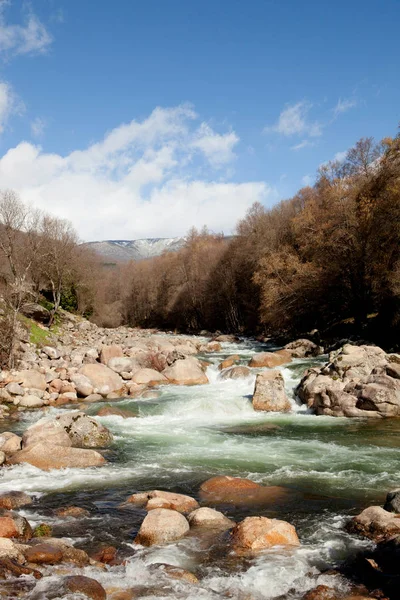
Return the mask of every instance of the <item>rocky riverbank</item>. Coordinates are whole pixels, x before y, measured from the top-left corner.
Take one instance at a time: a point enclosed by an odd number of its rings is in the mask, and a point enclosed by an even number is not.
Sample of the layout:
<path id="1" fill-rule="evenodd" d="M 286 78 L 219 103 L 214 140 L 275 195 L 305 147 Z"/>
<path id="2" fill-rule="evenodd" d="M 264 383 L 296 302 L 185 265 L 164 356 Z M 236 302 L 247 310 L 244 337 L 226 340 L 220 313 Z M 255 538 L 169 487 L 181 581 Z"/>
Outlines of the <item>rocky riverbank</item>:
<path id="1" fill-rule="evenodd" d="M 111 421 L 140 422 L 140 415 L 132 413 L 131 403 L 154 403 L 169 389 L 207 387 L 211 376 L 233 387 L 243 381 L 254 380 L 254 392 L 251 400 L 254 414 L 282 414 L 295 410 L 282 369 L 320 355 L 324 350 L 308 340 L 298 340 L 277 351 L 263 349 L 244 359 L 242 354 L 228 353 L 235 338 L 224 336 L 210 339 L 123 328 L 113 330 L 101 329 L 90 323 L 66 315 L 56 334 L 40 347 L 21 339 L 19 362 L 14 370 L 2 372 L 1 389 L 3 430 L 17 419 L 35 415 L 19 433 L 4 430 L 0 437 L 0 456 L 4 471 L 28 467 L 60 478 L 60 488 L 65 473 L 86 470 L 89 476 L 113 464 L 116 438 Z M 200 482 L 195 495 L 163 490 L 150 488 L 135 489 L 113 508 L 123 521 L 140 514 L 140 521 L 131 537 L 129 546 L 96 545 L 96 537 L 83 548 L 65 533 L 77 529 L 85 532 L 85 522 L 93 516 L 84 506 L 59 503 L 42 523 L 30 523 L 29 508 L 39 500 L 25 491 L 9 489 L 0 495 L 0 579 L 0 597 L 55 598 L 86 598 L 120 600 L 142 597 L 197 598 L 221 597 L 212 582 L 206 583 L 206 571 L 177 565 L 172 552 L 182 543 L 194 544 L 210 564 L 217 565 L 224 555 L 224 568 L 240 569 L 272 558 L 267 552 L 283 553 L 288 563 L 307 549 L 307 541 L 279 508 L 298 501 L 295 491 L 286 485 L 261 484 L 249 477 L 219 475 Z M 309 370 L 299 386 L 299 397 L 319 414 L 345 415 L 343 408 L 327 413 L 318 409 L 332 397 L 332 387 L 344 395 L 343 405 L 351 395 L 352 408 L 379 417 L 397 415 L 388 406 L 396 406 L 399 358 L 369 346 L 345 346 L 342 350 L 330 355 L 327 365 Z M 385 565 L 376 558 L 372 568 L 384 573 L 380 579 L 361 577 L 358 566 L 346 571 L 344 580 L 339 571 L 321 570 L 322 583 L 311 573 L 305 573 L 286 598 L 313 600 L 383 598 L 382 589 L 393 598 L 392 588 L 386 585 L 386 575 L 395 555 L 391 551 L 397 544 L 397 498 L 395 494 L 384 509 L 368 509 L 347 526 L 352 536 L 364 535 L 386 545 L 378 552 L 392 558 Z M 149 582 L 145 586 L 141 575 L 137 585 L 117 585 L 119 573 L 126 573 L 131 561 L 147 548 L 171 548 L 171 562 L 154 558 L 147 568 Z M 231 594 L 225 590 L 223 597 L 252 599 L 284 597 L 278 593 L 254 591 L 245 595 L 233 589 Z M 377 520 L 387 526 L 385 536 L 376 540 Z M 266 424 L 263 431 L 272 436 L 281 429 L 280 425 Z M 366 408 L 366 394 L 371 398 L 374 389 L 374 410 Z M 59 537 L 52 530 L 53 518 L 64 533 Z M 218 366 L 216 371 L 209 371 L 210 363 Z M 104 417 L 111 419 L 108 428 L 103 422 Z M 92 407 L 98 407 L 94 416 L 89 413 Z M 382 396 L 381 388 L 393 394 Z M 349 410 L 347 416 L 361 416 Z M 362 397 L 363 407 L 356 406 Z M 204 455 L 212 449 L 204 447 Z"/>

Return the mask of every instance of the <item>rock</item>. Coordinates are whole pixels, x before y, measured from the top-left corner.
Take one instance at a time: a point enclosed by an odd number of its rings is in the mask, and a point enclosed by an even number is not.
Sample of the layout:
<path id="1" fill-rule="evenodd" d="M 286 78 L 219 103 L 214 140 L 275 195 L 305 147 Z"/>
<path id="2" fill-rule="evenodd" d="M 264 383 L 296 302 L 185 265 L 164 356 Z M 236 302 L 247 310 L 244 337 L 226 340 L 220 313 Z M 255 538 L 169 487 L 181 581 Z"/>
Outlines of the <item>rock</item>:
<path id="1" fill-rule="evenodd" d="M 315 357 L 320 355 L 324 353 L 324 348 L 307 339 L 299 339 L 285 345 L 284 349 L 288 351 L 292 357 L 297 358 L 302 358 L 311 356 Z"/>
<path id="2" fill-rule="evenodd" d="M 397 489 L 392 491 L 387 494 L 386 501 L 384 506 L 384 510 L 394 513 L 400 513 L 400 489 Z"/>
<path id="3" fill-rule="evenodd" d="M 132 377 L 132 381 L 137 384 L 144 384 L 149 385 L 164 384 L 168 383 L 167 377 L 161 373 L 153 369 L 148 368 L 144 368 L 135 372 Z"/>
<path id="4" fill-rule="evenodd" d="M 388 540 L 391 537 L 400 534 L 400 518 L 392 513 L 378 506 L 371 506 L 363 511 L 349 522 L 346 527 L 349 532 L 362 535 L 377 542 Z"/>
<path id="5" fill-rule="evenodd" d="M 254 409 L 260 411 L 283 412 L 289 412 L 291 409 L 291 405 L 286 393 L 284 381 L 281 372 L 276 370 L 267 370 L 257 375 L 252 403 Z"/>
<path id="6" fill-rule="evenodd" d="M 198 584 L 199 582 L 198 578 L 192 573 L 186 570 L 176 566 L 168 564 L 162 563 L 153 563 L 150 567 L 150 571 L 155 572 L 160 571 L 165 573 L 169 577 L 192 584 Z"/>
<path id="7" fill-rule="evenodd" d="M 189 523 L 191 527 L 199 527 L 221 529 L 228 529 L 232 528 L 235 524 L 235 522 L 226 517 L 224 514 L 214 509 L 206 507 L 201 507 L 194 511 L 189 514 L 188 519 Z"/>
<path id="8" fill-rule="evenodd" d="M 202 369 L 199 361 L 193 357 L 189 357 L 189 358 L 177 360 L 174 364 L 163 371 L 163 375 L 168 379 L 170 383 L 180 385 L 196 385 L 209 383 L 208 379 Z"/>
<path id="9" fill-rule="evenodd" d="M 63 555 L 62 551 L 59 548 L 48 543 L 42 543 L 30 547 L 26 550 L 24 552 L 25 559 L 30 563 L 39 564 L 55 564 L 61 562 Z"/>
<path id="10" fill-rule="evenodd" d="M 306 593 L 301 600 L 337 600 L 338 597 L 336 591 L 332 588 L 324 585 L 320 585 Z"/>
<path id="11" fill-rule="evenodd" d="M 72 446 L 72 442 L 68 434 L 57 420 L 53 419 L 44 418 L 32 425 L 23 433 L 22 440 L 22 447 L 26 448 L 38 443 L 68 447 Z"/>
<path id="12" fill-rule="evenodd" d="M 90 394 L 89 396 L 85 398 L 85 403 L 91 403 L 98 402 L 103 400 L 103 397 L 99 394 Z"/>
<path id="13" fill-rule="evenodd" d="M 32 538 L 32 529 L 27 520 L 23 517 L 11 511 L 9 512 L 5 512 L 0 518 L 0 537 L 9 538 L 18 538 L 26 541 Z"/>
<path id="14" fill-rule="evenodd" d="M 159 544 L 174 541 L 183 537 L 190 529 L 187 519 L 181 514 L 173 510 L 161 508 L 159 509 L 151 510 L 145 518 L 134 541 L 144 546 L 151 546 L 155 544 Z"/>
<path id="15" fill-rule="evenodd" d="M 291 356 L 290 352 L 286 351 L 278 351 L 276 352 L 263 352 L 255 354 L 252 358 L 249 364 L 249 367 L 254 368 L 263 368 L 261 367 L 273 368 L 289 362 L 291 361 Z"/>
<path id="16" fill-rule="evenodd" d="M 247 517 L 235 527 L 232 533 L 232 544 L 233 548 L 237 554 L 243 554 L 257 552 L 275 546 L 299 546 L 300 544 L 295 528 L 290 524 L 285 521 L 263 517 Z"/>
<path id="17" fill-rule="evenodd" d="M 134 364 L 131 358 L 120 356 L 122 357 L 115 357 L 110 359 L 107 364 L 108 367 L 117 373 L 122 375 L 125 372 L 131 372 Z"/>
<path id="18" fill-rule="evenodd" d="M 286 488 L 278 486 L 263 486 L 248 479 L 239 478 L 227 476 L 216 476 L 204 482 L 200 487 L 200 497 L 203 502 L 215 504 L 231 504 L 237 506 L 248 506 L 252 505 L 265 506 L 285 500 L 290 492 Z"/>
<path id="19" fill-rule="evenodd" d="M 93 418 L 80 411 L 68 411 L 67 413 L 56 417 L 56 422 L 65 430 L 69 437 L 74 448 L 102 448 L 111 445 L 113 441 L 113 437 L 111 433 L 105 426 L 98 422 Z"/>
<path id="20" fill-rule="evenodd" d="M 25 392 L 24 388 L 22 386 L 17 383 L 11 382 L 5 388 L 8 393 L 13 396 L 23 396 Z"/>
<path id="21" fill-rule="evenodd" d="M 65 590 L 73 594 L 79 594 L 91 599 L 92 600 L 106 600 L 107 595 L 102 585 L 94 579 L 85 576 L 77 575 L 65 577 L 63 581 L 63 586 Z"/>
<path id="22" fill-rule="evenodd" d="M 199 349 L 199 352 L 206 353 L 217 352 L 221 352 L 222 348 L 220 343 L 214 340 L 205 344 L 202 344 Z"/>
<path id="23" fill-rule="evenodd" d="M 89 517 L 90 515 L 89 511 L 80 507 L 72 506 L 62 507 L 54 510 L 55 515 L 62 518 L 82 518 Z"/>
<path id="24" fill-rule="evenodd" d="M 45 391 L 47 386 L 46 380 L 44 375 L 36 371 L 30 370 L 21 370 L 13 376 L 14 380 L 19 382 L 24 388 L 33 388 Z"/>
<path id="25" fill-rule="evenodd" d="M 24 396 L 20 397 L 19 396 L 18 406 L 26 408 L 38 408 L 42 407 L 45 403 L 42 399 L 36 396 L 29 394 L 25 394 Z"/>
<path id="26" fill-rule="evenodd" d="M 400 416 L 400 380 L 387 376 L 388 357 L 381 348 L 373 346 L 353 346 L 346 344 L 341 350 L 331 353 L 329 363 L 318 369 L 310 369 L 304 376 L 297 389 L 299 398 L 318 414 L 334 416 L 361 417 L 389 417 Z"/>
<path id="27" fill-rule="evenodd" d="M 109 361 L 113 358 L 123 357 L 123 352 L 121 346 L 117 345 L 103 345 L 100 351 L 100 362 L 105 365 L 108 365 Z"/>
<path id="28" fill-rule="evenodd" d="M 97 414 L 97 416 L 101 417 L 112 416 L 119 416 L 125 419 L 128 418 L 134 418 L 138 415 L 136 415 L 127 410 L 120 409 L 116 407 L 104 406 L 106 407 L 101 407 Z"/>
<path id="29" fill-rule="evenodd" d="M 12 454 L 17 451 L 21 449 L 22 442 L 22 438 L 15 434 L 11 432 L 5 432 L 0 435 L 0 450 L 6 454 Z"/>
<path id="30" fill-rule="evenodd" d="M 85 364 L 79 371 L 79 373 L 85 375 L 97 392 L 104 396 L 111 392 L 119 390 L 123 387 L 123 379 L 116 373 L 103 364 Z"/>
<path id="31" fill-rule="evenodd" d="M 198 508 L 199 506 L 198 502 L 193 498 L 186 495 L 158 490 L 134 494 L 127 499 L 126 503 L 144 507 L 148 511 L 160 508 L 171 509 L 183 513 L 188 513 Z"/>
<path id="32" fill-rule="evenodd" d="M 219 370 L 223 370 L 228 368 L 232 366 L 240 360 L 240 356 L 238 355 L 234 355 L 229 357 L 228 357 L 221 362 L 218 367 Z"/>
<path id="33" fill-rule="evenodd" d="M 43 442 L 38 442 L 27 447 L 13 455 L 9 461 L 10 464 L 16 464 L 27 463 L 43 470 L 47 470 L 65 468 L 76 468 L 95 467 L 104 465 L 106 461 L 102 455 L 93 450 L 66 447 L 53 445 Z"/>
<path id="34" fill-rule="evenodd" d="M 50 320 L 50 312 L 45 308 L 39 304 L 35 303 L 27 303 L 21 307 L 20 312 L 25 316 L 39 322 L 47 324 Z"/>
<path id="35" fill-rule="evenodd" d="M 0 494 L 0 508 L 2 509 L 11 510 L 22 507 L 33 503 L 32 498 L 27 494 L 23 492 L 19 491 L 11 491 Z"/>
<path id="36" fill-rule="evenodd" d="M 74 383 L 77 394 L 81 397 L 85 397 L 90 396 L 93 392 L 93 387 L 91 382 L 88 377 L 80 373 L 72 374 L 70 378 L 72 383 Z M 59 390 L 60 392 L 62 388 Z"/>
<path id="37" fill-rule="evenodd" d="M 11 539 L 3 538 L 5 537 L 0 537 L 0 559 L 7 559 L 15 561 L 21 564 L 25 562 L 24 556 L 20 550 L 19 545 L 14 543 Z"/>
<path id="38" fill-rule="evenodd" d="M 51 360 L 55 360 L 59 359 L 61 355 L 58 349 L 49 346 L 45 346 L 42 348 L 42 352 L 44 352 Z"/>
<path id="39" fill-rule="evenodd" d="M 4 452 L 0 451 L 0 463 L 1 467 L 5 462 L 6 460 L 6 456 Z"/>
<path id="40" fill-rule="evenodd" d="M 213 337 L 213 341 L 224 343 L 234 343 L 240 341 L 238 337 L 234 335 L 230 334 L 221 334 L 214 338 Z"/>
<path id="41" fill-rule="evenodd" d="M 116 564 L 117 550 L 114 546 L 107 546 L 102 548 L 92 555 L 92 559 L 98 562 L 105 564 Z"/>
<path id="42" fill-rule="evenodd" d="M 251 373 L 251 371 L 248 367 L 242 366 L 234 366 L 236 367 L 232 367 L 225 370 L 221 373 L 220 378 L 224 380 L 234 379 L 240 379 L 248 377 Z"/>

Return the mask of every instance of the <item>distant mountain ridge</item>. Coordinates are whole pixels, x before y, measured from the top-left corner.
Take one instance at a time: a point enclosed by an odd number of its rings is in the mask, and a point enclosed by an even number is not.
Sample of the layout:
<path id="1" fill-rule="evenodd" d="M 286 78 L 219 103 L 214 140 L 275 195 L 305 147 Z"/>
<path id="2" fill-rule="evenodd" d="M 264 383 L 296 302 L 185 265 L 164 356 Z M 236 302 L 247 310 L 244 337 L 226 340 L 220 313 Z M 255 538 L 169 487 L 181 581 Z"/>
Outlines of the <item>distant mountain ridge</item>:
<path id="1" fill-rule="evenodd" d="M 132 240 L 109 240 L 89 242 L 85 245 L 93 250 L 104 258 L 110 261 L 120 261 L 139 260 L 159 256 L 165 252 L 170 252 L 177 251 L 183 247 L 186 241 L 186 237 L 177 237 L 173 238 L 152 238 Z"/>

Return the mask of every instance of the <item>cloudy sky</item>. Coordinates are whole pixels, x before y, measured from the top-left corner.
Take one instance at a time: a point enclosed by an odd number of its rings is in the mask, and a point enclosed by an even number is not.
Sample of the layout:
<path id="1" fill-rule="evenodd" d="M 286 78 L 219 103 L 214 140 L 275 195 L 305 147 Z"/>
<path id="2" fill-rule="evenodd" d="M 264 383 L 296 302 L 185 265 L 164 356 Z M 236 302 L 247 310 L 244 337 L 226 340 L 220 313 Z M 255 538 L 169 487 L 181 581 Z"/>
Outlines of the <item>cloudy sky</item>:
<path id="1" fill-rule="evenodd" d="M 0 188 L 15 188 L 24 200 L 72 221 L 83 240 L 126 239 L 183 235 L 193 225 L 228 234 L 255 200 L 269 206 L 295 193 L 302 186 L 312 184 L 319 164 L 343 156 L 359 137 L 396 135 L 399 118 L 400 97 L 398 28 L 400 13 L 399 0 L 337 0 L 334 4 L 317 0 L 131 0 L 0 0 Z"/>

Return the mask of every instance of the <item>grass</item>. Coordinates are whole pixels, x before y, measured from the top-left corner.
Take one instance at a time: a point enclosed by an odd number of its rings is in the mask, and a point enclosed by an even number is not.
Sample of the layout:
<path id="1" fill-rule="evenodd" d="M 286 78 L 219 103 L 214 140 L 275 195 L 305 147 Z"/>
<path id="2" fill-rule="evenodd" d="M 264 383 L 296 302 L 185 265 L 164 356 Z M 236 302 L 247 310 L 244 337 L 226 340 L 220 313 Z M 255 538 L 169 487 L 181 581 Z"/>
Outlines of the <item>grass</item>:
<path id="1" fill-rule="evenodd" d="M 24 316 L 20 315 L 20 319 L 22 323 L 26 326 L 29 332 L 30 338 L 30 343 L 35 344 L 40 347 L 52 344 L 52 333 L 57 334 L 57 329 L 58 329 L 56 325 L 51 328 L 51 330 L 41 328 L 35 321 Z"/>

